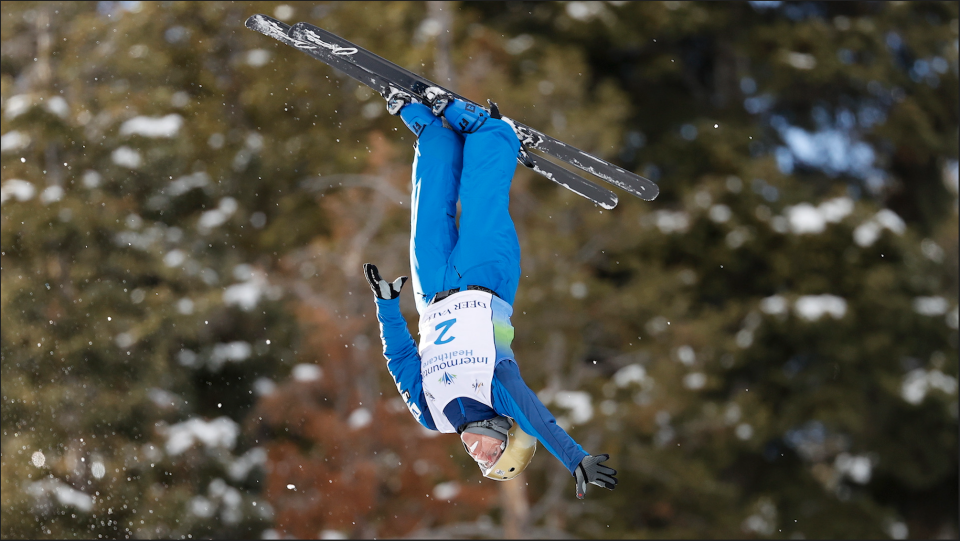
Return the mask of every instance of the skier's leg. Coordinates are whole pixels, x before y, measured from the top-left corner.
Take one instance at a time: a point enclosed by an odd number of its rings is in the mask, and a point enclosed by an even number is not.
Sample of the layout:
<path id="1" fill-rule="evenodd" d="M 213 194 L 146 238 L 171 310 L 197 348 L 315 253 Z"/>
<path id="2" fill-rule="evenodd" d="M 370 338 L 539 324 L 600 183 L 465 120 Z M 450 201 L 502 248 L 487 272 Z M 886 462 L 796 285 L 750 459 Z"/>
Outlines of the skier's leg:
<path id="1" fill-rule="evenodd" d="M 437 292 L 447 289 L 444 285 L 444 278 L 449 257 L 459 238 L 455 222 L 459 183 L 463 162 L 463 139 L 451 130 L 443 127 L 441 121 L 430 113 L 429 108 L 417 103 L 406 105 L 400 112 L 400 116 L 411 129 L 415 126 L 419 128 L 419 138 L 416 144 L 412 175 L 410 258 L 414 292 L 418 311 L 423 313 L 429 301 Z"/>
<path id="2" fill-rule="evenodd" d="M 509 192 L 517 162 L 516 158 L 520 144 L 511 127 L 503 120 L 486 117 L 479 126 L 466 122 L 474 131 L 465 136 L 463 155 L 463 171 L 460 181 L 459 195 L 461 208 L 459 239 L 450 258 L 447 278 L 457 286 L 478 285 L 490 288 L 509 304 L 513 305 L 520 276 L 520 249 L 516 229 L 509 213 Z M 444 113 L 452 111 L 455 104 L 451 104 Z"/>
<path id="3" fill-rule="evenodd" d="M 497 413 L 513 418 L 525 432 L 535 437 L 572 473 L 581 461 L 588 453 L 557 424 L 554 417 L 537 396 L 524 382 L 515 361 L 510 358 L 499 362 L 495 369 L 491 392 L 493 407 Z"/>

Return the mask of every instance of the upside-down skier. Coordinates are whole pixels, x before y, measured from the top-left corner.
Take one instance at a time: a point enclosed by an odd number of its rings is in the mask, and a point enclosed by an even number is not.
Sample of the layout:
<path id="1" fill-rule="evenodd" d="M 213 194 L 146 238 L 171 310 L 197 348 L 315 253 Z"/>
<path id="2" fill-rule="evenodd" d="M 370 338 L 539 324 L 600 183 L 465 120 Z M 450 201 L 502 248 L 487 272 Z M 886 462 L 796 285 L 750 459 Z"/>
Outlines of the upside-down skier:
<path id="1" fill-rule="evenodd" d="M 419 349 L 410 334 L 399 308 L 399 297 L 406 275 L 391 282 L 382 279 L 375 264 L 364 264 L 364 274 L 374 293 L 387 367 L 413 416 L 427 429 L 459 434 L 466 451 L 478 464 L 485 477 L 507 481 L 519 475 L 531 461 L 538 440 L 575 476 L 577 498 L 584 498 L 587 482 L 612 490 L 617 485 L 616 471 L 602 464 L 610 455 L 590 455 L 557 424 L 554 417 L 524 382 L 510 346 L 515 333 L 510 320 L 520 275 L 520 250 L 516 231 L 508 210 L 509 192 L 521 145 L 515 133 L 493 106 L 490 113 L 434 87 L 425 92 L 426 105 L 407 93 L 393 88 L 386 97 L 389 114 L 397 115 L 418 138 L 413 164 L 410 257 L 416 303 L 419 314 Z M 457 201 L 462 205 L 459 227 L 455 223 Z M 453 129 L 443 126 L 443 117 Z"/>

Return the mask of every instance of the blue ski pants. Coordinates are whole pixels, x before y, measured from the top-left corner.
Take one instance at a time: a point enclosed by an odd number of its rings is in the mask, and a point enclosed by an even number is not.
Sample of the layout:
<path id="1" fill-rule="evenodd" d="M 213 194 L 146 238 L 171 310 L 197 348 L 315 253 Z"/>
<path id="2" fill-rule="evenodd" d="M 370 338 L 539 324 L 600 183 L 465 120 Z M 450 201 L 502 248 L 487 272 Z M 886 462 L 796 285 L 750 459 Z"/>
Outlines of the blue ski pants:
<path id="1" fill-rule="evenodd" d="M 401 114 L 415 114 L 431 123 L 424 127 L 415 146 L 415 158 L 413 163 L 410 255 L 413 285 L 418 311 L 422 314 L 435 294 L 453 288 L 465 289 L 469 285 L 483 286 L 494 291 L 506 302 L 513 305 L 520 277 L 520 249 L 516 229 L 509 213 L 509 194 L 520 144 L 513 130 L 503 120 L 489 118 L 473 134 L 461 135 L 443 125 L 439 118 L 432 117 L 425 105 L 414 103 L 405 107 Z M 457 200 L 462 205 L 458 228 L 456 222 Z"/>

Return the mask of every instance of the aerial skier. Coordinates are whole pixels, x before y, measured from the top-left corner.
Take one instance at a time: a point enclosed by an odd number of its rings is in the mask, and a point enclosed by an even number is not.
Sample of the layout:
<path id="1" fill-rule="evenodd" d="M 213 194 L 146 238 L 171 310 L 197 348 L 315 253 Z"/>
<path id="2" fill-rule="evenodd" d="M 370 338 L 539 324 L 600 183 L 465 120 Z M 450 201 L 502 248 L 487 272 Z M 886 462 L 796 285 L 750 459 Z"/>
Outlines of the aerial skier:
<path id="1" fill-rule="evenodd" d="M 419 314 L 419 349 L 410 335 L 398 304 L 406 275 L 391 282 L 382 279 L 375 264 L 363 265 L 365 276 L 374 293 L 387 367 L 413 416 L 427 429 L 459 434 L 466 451 L 478 464 L 485 477 L 503 481 L 517 477 L 531 461 L 538 441 L 575 476 L 577 497 L 583 499 L 588 483 L 612 490 L 617 485 L 616 471 L 603 464 L 610 455 L 590 455 L 557 424 L 554 417 L 523 380 L 510 346 L 515 333 L 510 320 L 520 275 L 520 246 L 508 208 L 509 191 L 521 142 L 492 103 L 490 113 L 434 87 L 424 94 L 426 104 L 406 92 L 394 89 L 386 96 L 388 113 L 398 116 L 418 138 L 413 165 L 410 252 L 414 293 Z M 462 205 L 459 227 L 455 223 L 457 201 Z"/>

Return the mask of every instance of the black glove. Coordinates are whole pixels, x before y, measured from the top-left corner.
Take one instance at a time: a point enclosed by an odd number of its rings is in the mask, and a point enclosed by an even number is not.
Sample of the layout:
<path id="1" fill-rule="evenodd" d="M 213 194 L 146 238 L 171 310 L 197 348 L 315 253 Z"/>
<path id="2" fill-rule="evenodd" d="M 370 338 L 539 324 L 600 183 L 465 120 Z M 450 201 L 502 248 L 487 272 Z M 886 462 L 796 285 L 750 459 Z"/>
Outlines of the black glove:
<path id="1" fill-rule="evenodd" d="M 377 298 L 387 300 L 394 299 L 399 296 L 402 287 L 408 278 L 404 276 L 397 278 L 394 282 L 389 283 L 382 279 L 376 266 L 372 264 L 366 263 L 363 268 L 366 279 Z"/>
<path id="2" fill-rule="evenodd" d="M 617 483 L 616 472 L 617 471 L 601 464 L 610 458 L 608 454 L 596 455 L 598 456 L 589 455 L 583 458 L 575 470 L 577 495 L 578 499 L 583 499 L 586 491 L 586 484 L 589 483 L 612 490 L 616 487 Z"/>

